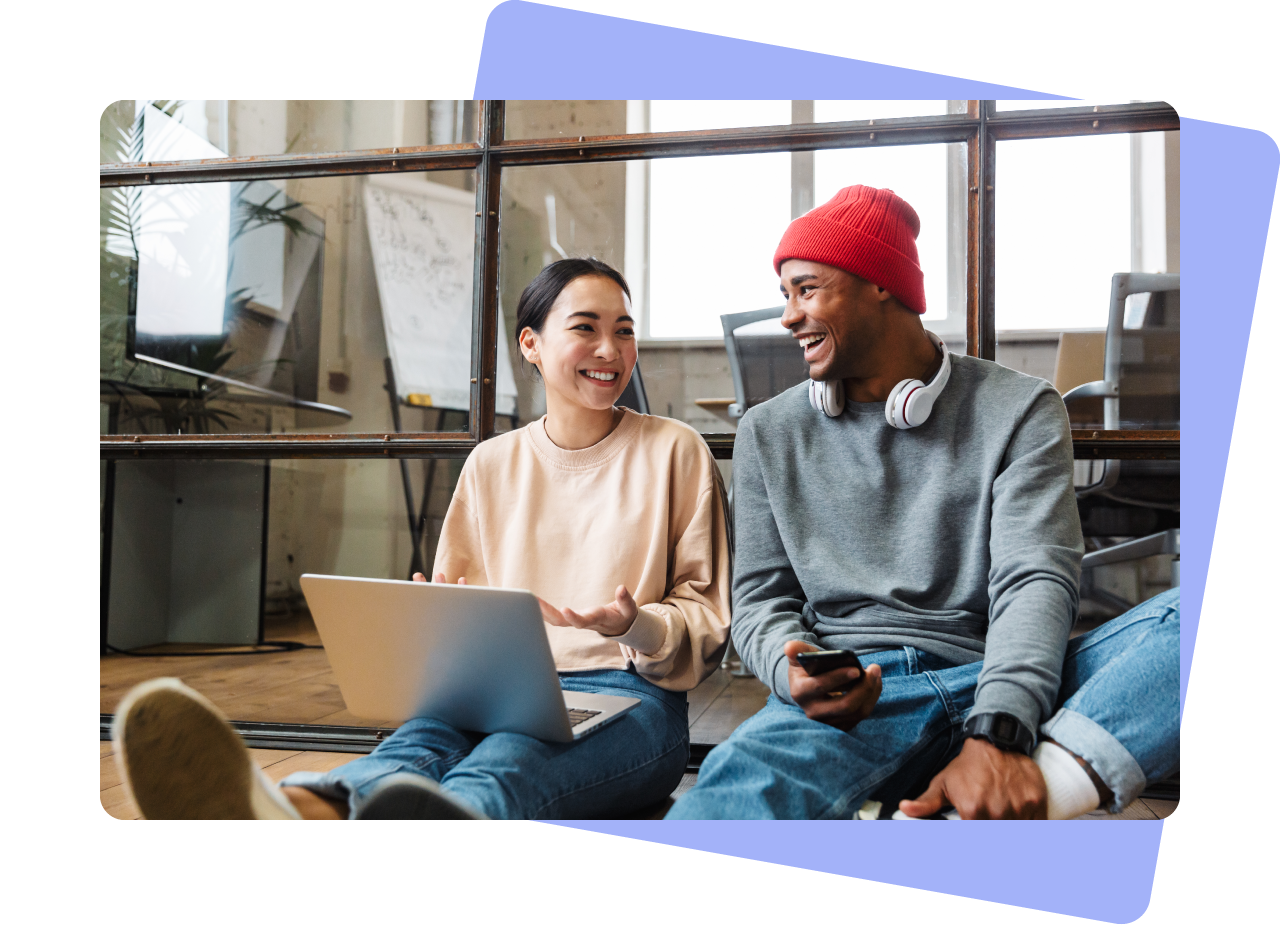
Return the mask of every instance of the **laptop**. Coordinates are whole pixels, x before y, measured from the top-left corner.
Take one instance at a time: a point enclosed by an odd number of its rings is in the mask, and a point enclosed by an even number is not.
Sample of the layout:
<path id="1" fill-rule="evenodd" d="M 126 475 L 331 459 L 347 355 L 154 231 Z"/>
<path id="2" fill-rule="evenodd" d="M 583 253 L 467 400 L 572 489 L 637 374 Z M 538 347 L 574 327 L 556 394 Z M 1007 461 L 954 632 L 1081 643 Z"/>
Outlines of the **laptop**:
<path id="1" fill-rule="evenodd" d="M 358 716 L 394 723 L 425 715 L 440 719 L 459 729 L 486 733 L 517 732 L 550 742 L 569 742 L 590 734 L 639 705 L 639 698 L 562 691 L 536 596 L 529 591 L 406 581 L 303 574 L 301 586 L 348 710 Z"/>

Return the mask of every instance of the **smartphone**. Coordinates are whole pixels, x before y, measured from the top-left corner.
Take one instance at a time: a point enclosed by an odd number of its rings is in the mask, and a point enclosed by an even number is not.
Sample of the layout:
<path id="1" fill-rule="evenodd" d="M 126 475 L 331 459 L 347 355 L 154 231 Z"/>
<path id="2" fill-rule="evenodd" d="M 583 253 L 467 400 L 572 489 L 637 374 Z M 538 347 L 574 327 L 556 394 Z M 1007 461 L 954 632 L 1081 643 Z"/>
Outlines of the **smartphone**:
<path id="1" fill-rule="evenodd" d="M 811 676 L 816 676 L 839 668 L 854 667 L 862 669 L 862 665 L 854 652 L 846 650 L 819 650 L 798 653 L 797 659 L 801 667 Z"/>

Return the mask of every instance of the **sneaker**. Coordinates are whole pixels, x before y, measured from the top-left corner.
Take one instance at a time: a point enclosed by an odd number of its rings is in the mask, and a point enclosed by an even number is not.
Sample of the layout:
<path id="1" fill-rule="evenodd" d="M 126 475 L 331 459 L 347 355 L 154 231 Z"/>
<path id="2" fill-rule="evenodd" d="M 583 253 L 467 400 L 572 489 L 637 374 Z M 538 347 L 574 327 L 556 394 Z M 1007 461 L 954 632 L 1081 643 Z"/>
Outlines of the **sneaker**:
<path id="1" fill-rule="evenodd" d="M 927 820 L 945 820 L 954 821 L 962 819 L 959 814 L 954 808 L 947 808 L 947 809 L 931 816 L 925 817 L 913 817 L 906 814 L 900 810 L 895 811 L 891 817 L 892 820 L 924 821 Z"/>
<path id="2" fill-rule="evenodd" d="M 449 796 L 434 780 L 414 773 L 401 772 L 390 775 L 380 782 L 357 812 L 355 818 L 360 819 L 404 820 L 409 819 L 459 820 L 483 820 L 487 818 Z"/>
<path id="3" fill-rule="evenodd" d="M 856 820 L 879 820 L 883 807 L 881 802 L 867 799 L 854 816 Z"/>
<path id="4" fill-rule="evenodd" d="M 131 689 L 118 706 L 112 728 L 115 756 L 121 779 L 146 819 L 301 819 L 300 815 L 280 790 L 255 764 L 238 734 L 231 727 L 223 714 L 209 700 L 174 678 L 159 678 L 142 683 Z"/>

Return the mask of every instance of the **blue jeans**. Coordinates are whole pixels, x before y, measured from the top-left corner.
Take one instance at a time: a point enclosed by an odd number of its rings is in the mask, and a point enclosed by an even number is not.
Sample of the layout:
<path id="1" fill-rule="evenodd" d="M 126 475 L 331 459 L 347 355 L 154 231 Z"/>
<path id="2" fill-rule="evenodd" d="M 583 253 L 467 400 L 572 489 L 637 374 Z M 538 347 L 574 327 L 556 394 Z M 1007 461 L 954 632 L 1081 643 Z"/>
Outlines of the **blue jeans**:
<path id="1" fill-rule="evenodd" d="M 493 819 L 553 819 L 606 818 L 628 813 L 663 800 L 676 788 L 688 764 L 689 744 L 686 694 L 663 690 L 628 670 L 600 670 L 559 676 L 563 690 L 638 697 L 641 704 L 599 730 L 573 743 L 550 743 L 516 733 L 486 734 L 460 731 L 437 719 L 417 718 L 406 722 L 369 754 L 328 772 L 298 772 L 283 779 L 280 786 L 302 786 L 331 799 L 346 800 L 354 818 L 373 788 L 390 773 L 410 772 L 428 776 L 459 801 Z"/>
<path id="2" fill-rule="evenodd" d="M 847 733 L 807 718 L 802 710 L 771 695 L 764 708 L 745 722 L 704 760 L 697 784 L 672 807 L 668 819 L 848 819 L 870 798 L 895 807 L 900 799 L 917 797 L 962 748 L 962 725 L 972 707 L 981 662 L 958 666 L 909 647 L 866 654 L 861 660 L 883 666 L 883 691 L 871 716 Z M 1056 712 L 1039 731 L 1089 762 L 1116 797 L 1109 809 L 1117 813 L 1147 786 L 1177 768 L 1179 753 L 1179 590 L 1172 589 L 1068 643 Z"/>

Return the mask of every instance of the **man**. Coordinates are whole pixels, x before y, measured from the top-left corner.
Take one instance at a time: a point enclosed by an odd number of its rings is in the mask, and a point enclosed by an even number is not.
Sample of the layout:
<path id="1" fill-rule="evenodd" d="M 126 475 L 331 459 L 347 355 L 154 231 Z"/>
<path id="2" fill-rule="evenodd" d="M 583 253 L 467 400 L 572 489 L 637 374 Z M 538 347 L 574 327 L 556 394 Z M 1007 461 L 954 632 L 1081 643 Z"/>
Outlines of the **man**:
<path id="1" fill-rule="evenodd" d="M 697 785 L 675 804 L 668 818 L 849 818 L 855 815 L 921 819 L 953 807 L 952 818 L 1070 818 L 1103 805 L 1115 813 L 1178 763 L 1179 596 L 1176 588 L 1068 643 L 1077 608 L 1082 536 L 1073 490 L 1072 440 L 1063 401 L 1047 383 L 977 358 L 950 355 L 920 324 L 926 301 L 915 241 L 921 226 L 914 210 L 891 191 L 854 185 L 790 224 L 773 258 L 787 306 L 781 320 L 803 350 L 812 380 L 748 411 L 738 428 L 734 459 L 736 548 L 732 635 L 744 663 L 773 690 L 767 705 L 706 758 Z M 811 649 L 853 649 L 863 664 L 809 676 L 796 656 Z"/>

